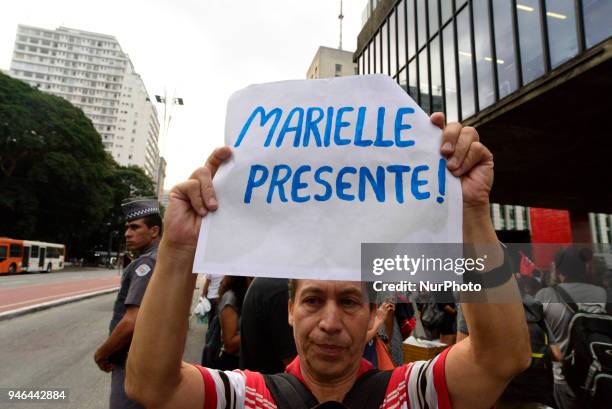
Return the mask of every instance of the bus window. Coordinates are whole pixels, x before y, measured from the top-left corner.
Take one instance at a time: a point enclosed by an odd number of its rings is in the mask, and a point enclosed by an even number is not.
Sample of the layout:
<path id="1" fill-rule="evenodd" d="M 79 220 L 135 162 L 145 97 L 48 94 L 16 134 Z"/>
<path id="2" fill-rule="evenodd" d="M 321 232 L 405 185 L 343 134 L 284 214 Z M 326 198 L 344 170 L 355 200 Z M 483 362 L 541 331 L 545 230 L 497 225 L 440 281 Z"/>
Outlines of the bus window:
<path id="1" fill-rule="evenodd" d="M 39 246 L 32 246 L 31 249 L 31 258 L 37 258 L 38 256 L 39 250 Z"/>
<path id="2" fill-rule="evenodd" d="M 11 244 L 10 246 L 9 253 L 9 257 L 13 258 L 14 257 L 21 257 L 22 255 L 22 246 L 18 244 Z"/>
<path id="3" fill-rule="evenodd" d="M 27 268 L 29 265 L 30 249 L 31 248 L 26 246 L 24 249 L 23 255 L 22 266 L 23 268 Z"/>
<path id="4" fill-rule="evenodd" d="M 0 262 L 4 261 L 7 257 L 7 247 L 5 246 L 0 246 Z"/>

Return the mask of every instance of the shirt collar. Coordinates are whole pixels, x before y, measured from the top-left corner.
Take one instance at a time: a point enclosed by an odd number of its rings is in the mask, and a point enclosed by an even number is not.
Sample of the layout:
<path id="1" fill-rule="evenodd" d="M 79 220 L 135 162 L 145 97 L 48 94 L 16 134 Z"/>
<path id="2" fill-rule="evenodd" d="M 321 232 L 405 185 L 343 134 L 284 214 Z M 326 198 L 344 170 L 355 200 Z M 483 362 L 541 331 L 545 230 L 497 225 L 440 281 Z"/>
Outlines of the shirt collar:
<path id="1" fill-rule="evenodd" d="M 299 354 L 286 368 L 285 372 L 293 375 L 297 378 L 306 386 L 307 386 L 304 378 L 301 371 L 300 359 Z M 358 371 L 357 380 L 365 373 L 374 368 L 374 366 L 370 362 L 363 358 L 361 358 L 359 367 Z"/>

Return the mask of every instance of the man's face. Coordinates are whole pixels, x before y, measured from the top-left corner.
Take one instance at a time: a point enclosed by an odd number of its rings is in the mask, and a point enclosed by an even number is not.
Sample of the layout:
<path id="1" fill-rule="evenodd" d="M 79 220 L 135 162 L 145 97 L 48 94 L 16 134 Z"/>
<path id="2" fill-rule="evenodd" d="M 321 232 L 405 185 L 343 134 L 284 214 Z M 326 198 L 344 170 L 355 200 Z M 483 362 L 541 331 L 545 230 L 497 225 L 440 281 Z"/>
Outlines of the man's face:
<path id="1" fill-rule="evenodd" d="M 296 289 L 295 300 L 289 302 L 289 322 L 293 327 L 297 350 L 302 362 L 302 368 L 318 379 L 331 381 L 346 376 L 357 369 L 365 347 L 367 330 L 373 326 L 374 312 L 367 300 L 360 282 L 298 280 Z"/>
<path id="2" fill-rule="evenodd" d="M 128 250 L 133 251 L 138 251 L 150 245 L 159 235 L 159 226 L 154 226 L 150 228 L 145 224 L 144 219 L 138 219 L 126 223 L 125 237 Z"/>

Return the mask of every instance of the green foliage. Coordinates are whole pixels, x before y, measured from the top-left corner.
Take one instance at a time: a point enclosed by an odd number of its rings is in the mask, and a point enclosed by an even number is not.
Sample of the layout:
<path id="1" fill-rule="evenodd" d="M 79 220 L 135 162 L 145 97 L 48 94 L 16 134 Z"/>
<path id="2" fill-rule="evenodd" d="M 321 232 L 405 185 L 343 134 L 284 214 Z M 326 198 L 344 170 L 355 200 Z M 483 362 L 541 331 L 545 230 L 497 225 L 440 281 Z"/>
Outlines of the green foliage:
<path id="1" fill-rule="evenodd" d="M 96 247 L 108 242 L 108 232 L 122 228 L 120 202 L 131 195 L 153 195 L 153 182 L 138 167 L 121 167 L 105 152 L 100 136 L 83 112 L 65 100 L 39 91 L 21 82 L 0 73 L 0 193 L 0 236 L 58 242 L 65 243 L 69 248 L 69 256 L 79 256 Z"/>

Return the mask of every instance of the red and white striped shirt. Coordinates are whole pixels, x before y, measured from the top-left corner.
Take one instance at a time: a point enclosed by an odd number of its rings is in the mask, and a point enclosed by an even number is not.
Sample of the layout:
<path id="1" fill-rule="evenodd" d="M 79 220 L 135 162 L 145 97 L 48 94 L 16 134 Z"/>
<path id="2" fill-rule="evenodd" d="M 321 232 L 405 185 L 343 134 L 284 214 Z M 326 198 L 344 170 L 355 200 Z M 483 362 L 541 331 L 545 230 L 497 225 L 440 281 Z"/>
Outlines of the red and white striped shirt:
<path id="1" fill-rule="evenodd" d="M 449 348 L 431 360 L 409 363 L 394 369 L 389 381 L 384 400 L 379 409 L 451 409 L 450 401 L 445 376 L 445 361 Z M 277 407 L 271 394 L 265 384 L 263 375 L 257 372 L 236 370 L 232 371 L 219 371 L 197 366 L 203 377 L 205 392 L 204 409 L 276 409 Z M 286 372 L 291 373 L 306 385 L 300 369 L 299 356 L 287 367 Z M 367 361 L 362 359 L 358 377 L 368 371 L 373 366 Z"/>

